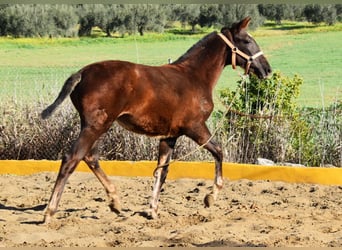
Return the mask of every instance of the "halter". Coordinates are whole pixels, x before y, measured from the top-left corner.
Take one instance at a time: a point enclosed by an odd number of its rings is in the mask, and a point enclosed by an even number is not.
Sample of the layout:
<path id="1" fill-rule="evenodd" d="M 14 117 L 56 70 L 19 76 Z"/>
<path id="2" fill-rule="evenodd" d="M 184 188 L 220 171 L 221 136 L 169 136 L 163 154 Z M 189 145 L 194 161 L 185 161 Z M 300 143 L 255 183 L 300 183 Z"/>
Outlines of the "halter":
<path id="1" fill-rule="evenodd" d="M 258 57 L 264 54 L 263 53 L 261 50 L 252 56 L 247 55 L 236 47 L 234 45 L 231 41 L 228 40 L 226 36 L 221 33 L 218 33 L 218 34 L 227 45 L 231 48 L 232 56 L 232 68 L 235 69 L 236 69 L 236 54 L 240 55 L 242 57 L 247 60 L 247 62 L 245 70 L 245 75 L 247 75 L 249 71 L 250 66 L 253 61 L 254 60 Z"/>

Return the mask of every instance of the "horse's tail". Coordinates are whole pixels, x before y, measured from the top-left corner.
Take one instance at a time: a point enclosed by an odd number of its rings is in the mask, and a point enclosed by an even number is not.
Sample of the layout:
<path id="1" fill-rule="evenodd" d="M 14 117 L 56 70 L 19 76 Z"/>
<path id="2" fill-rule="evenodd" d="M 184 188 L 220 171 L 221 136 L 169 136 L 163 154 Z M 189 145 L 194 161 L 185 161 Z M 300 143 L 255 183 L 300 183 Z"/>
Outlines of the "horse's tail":
<path id="1" fill-rule="evenodd" d="M 52 115 L 52 114 L 55 110 L 65 99 L 65 98 L 69 96 L 77 85 L 81 80 L 82 75 L 81 71 L 78 72 L 72 75 L 65 81 L 64 85 L 61 90 L 58 96 L 54 102 L 52 104 L 42 111 L 41 116 L 44 120 L 45 119 Z"/>

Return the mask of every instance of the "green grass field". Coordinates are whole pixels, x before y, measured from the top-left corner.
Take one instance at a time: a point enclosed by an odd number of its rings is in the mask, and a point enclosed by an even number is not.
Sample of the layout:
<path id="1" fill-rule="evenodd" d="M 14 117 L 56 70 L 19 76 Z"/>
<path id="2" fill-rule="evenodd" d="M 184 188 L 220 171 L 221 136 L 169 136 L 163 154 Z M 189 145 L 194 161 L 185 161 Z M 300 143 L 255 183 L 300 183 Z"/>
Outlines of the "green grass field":
<path id="1" fill-rule="evenodd" d="M 205 32 L 191 36 L 167 33 L 161 34 L 146 34 L 143 38 L 137 35 L 123 38 L 77 38 L 71 39 L 67 38 L 53 39 L 44 38 L 28 39 L 24 38 L 18 39 L 0 38 L 0 95 L 3 104 L 10 100 L 22 103 L 36 101 L 49 103 L 58 93 L 65 80 L 69 75 L 85 65 L 97 61 L 112 59 L 126 60 L 151 65 L 158 65 L 167 63 L 168 58 L 175 60 L 184 53 L 206 33 Z M 253 32 L 251 32 L 267 56 L 274 70 L 279 70 L 289 77 L 299 73 L 304 79 L 304 84 L 301 89 L 301 93 L 298 101 L 301 106 L 318 106 L 327 105 L 342 98 L 342 62 L 341 58 L 342 52 L 342 25 L 338 24 L 332 27 L 324 26 L 316 26 L 305 24 L 288 23 L 282 26 L 266 25 Z M 235 88 L 238 77 L 237 72 L 227 67 L 219 80 L 217 90 L 226 87 Z"/>

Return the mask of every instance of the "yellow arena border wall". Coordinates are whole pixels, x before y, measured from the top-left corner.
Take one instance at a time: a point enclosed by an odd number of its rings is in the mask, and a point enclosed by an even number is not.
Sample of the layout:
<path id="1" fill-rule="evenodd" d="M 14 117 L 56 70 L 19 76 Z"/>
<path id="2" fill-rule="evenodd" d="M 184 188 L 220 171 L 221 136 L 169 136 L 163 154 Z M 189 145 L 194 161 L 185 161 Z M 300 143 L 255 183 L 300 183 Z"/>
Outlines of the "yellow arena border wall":
<path id="1" fill-rule="evenodd" d="M 265 166 L 248 164 L 226 163 L 223 163 L 223 176 L 230 180 L 246 179 L 253 180 L 259 180 L 282 181 L 292 183 L 307 183 L 327 185 L 342 185 L 342 168 L 305 167 L 271 166 Z M 57 172 L 62 161 L 34 160 L 0 160 L 0 174 L 28 175 L 40 172 Z M 156 161 L 139 161 L 135 162 L 127 161 L 100 161 L 101 168 L 110 176 L 124 176 L 129 177 L 146 176 L 151 177 L 156 166 Z M 214 179 L 214 162 L 188 162 L 181 161 L 170 164 L 169 170 L 168 179 L 191 178 Z M 91 172 L 84 162 L 81 162 L 75 171 Z"/>

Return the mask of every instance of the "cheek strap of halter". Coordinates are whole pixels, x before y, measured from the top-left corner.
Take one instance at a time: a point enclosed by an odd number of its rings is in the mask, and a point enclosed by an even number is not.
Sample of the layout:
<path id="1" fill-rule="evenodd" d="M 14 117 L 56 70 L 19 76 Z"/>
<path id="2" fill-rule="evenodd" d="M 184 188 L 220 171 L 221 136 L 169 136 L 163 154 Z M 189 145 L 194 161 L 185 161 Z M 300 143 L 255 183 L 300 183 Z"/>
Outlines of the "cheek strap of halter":
<path id="1" fill-rule="evenodd" d="M 228 40 L 226 36 L 221 33 L 218 33 L 218 34 L 225 43 L 231 48 L 232 56 L 231 62 L 232 64 L 232 68 L 235 69 L 236 69 L 236 54 L 240 55 L 242 57 L 247 60 L 247 62 L 245 70 L 245 74 L 247 75 L 249 71 L 250 66 L 253 61 L 254 60 L 258 57 L 264 54 L 262 53 L 264 52 L 260 51 L 252 56 L 250 56 L 238 49 L 232 42 Z"/>

